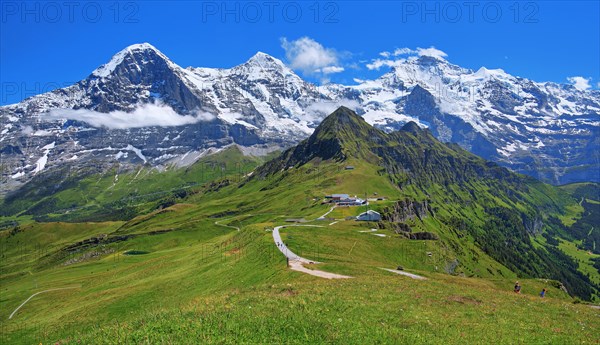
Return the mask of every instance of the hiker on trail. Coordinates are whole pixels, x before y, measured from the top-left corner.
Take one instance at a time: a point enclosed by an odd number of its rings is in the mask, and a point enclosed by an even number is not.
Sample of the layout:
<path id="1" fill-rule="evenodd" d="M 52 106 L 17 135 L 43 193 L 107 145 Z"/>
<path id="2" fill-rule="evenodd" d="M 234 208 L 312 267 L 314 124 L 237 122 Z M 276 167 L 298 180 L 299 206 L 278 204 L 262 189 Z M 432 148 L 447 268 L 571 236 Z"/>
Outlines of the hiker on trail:
<path id="1" fill-rule="evenodd" d="M 521 291 L 521 286 L 519 282 L 517 281 L 515 284 L 514 288 L 514 292 L 516 293 L 520 293 Z"/>
<path id="2" fill-rule="evenodd" d="M 544 298 L 547 290 L 545 289 L 547 288 L 543 288 L 541 292 L 540 293 L 540 297 Z"/>

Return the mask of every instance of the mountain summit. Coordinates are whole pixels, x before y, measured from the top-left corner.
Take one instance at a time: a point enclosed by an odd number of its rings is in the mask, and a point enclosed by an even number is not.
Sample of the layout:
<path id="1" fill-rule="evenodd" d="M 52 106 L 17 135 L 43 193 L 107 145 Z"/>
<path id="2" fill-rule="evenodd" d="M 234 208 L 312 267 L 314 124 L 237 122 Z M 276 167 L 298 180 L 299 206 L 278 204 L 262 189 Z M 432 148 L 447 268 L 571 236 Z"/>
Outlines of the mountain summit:
<path id="1" fill-rule="evenodd" d="M 369 151 L 364 149 L 370 140 L 374 140 L 378 141 L 386 137 L 386 134 L 370 125 L 361 117 L 347 107 L 342 106 L 327 116 L 309 137 L 298 145 L 284 152 L 277 162 L 271 165 L 271 172 L 289 168 L 298 165 L 305 164 L 314 159 L 343 161 L 351 158 L 362 159 L 367 159 L 372 155 Z"/>
<path id="2" fill-rule="evenodd" d="M 423 131 L 418 125 L 418 124 L 413 121 L 410 121 L 401 128 L 401 130 L 407 132 L 411 133 L 415 135 L 420 135 L 424 132 Z"/>
<path id="3" fill-rule="evenodd" d="M 381 135 L 381 131 L 368 124 L 365 120 L 350 109 L 344 106 L 341 106 L 323 120 L 310 137 L 308 141 L 313 141 L 334 139 L 342 143 L 349 143 L 367 140 L 373 136 Z"/>
<path id="4" fill-rule="evenodd" d="M 121 68 L 130 71 L 132 67 L 137 67 L 138 72 L 142 72 L 141 68 L 153 68 L 155 64 L 165 63 L 167 64 L 174 65 L 163 53 L 149 43 L 143 43 L 139 44 L 135 44 L 127 47 L 113 56 L 109 62 L 101 66 L 92 72 L 92 75 L 98 77 L 107 77 L 113 73 L 116 69 Z"/>
<path id="5" fill-rule="evenodd" d="M 360 116 L 350 109 L 342 106 L 324 119 L 309 138 L 285 152 L 277 159 L 260 171 L 258 175 L 267 175 L 294 167 L 303 165 L 315 160 L 349 161 L 362 160 L 383 167 L 387 173 L 405 182 L 426 186 L 432 183 L 450 183 L 463 182 L 482 177 L 513 180 L 515 177 L 511 175 L 508 170 L 486 162 L 482 159 L 454 145 L 446 145 L 435 139 L 429 131 L 421 129 L 416 123 L 410 122 L 398 131 L 387 133 L 370 125 Z"/>
<path id="6" fill-rule="evenodd" d="M 246 65 L 257 65 L 262 68 L 266 70 L 280 70 L 291 71 L 282 61 L 270 55 L 263 52 L 258 52 L 249 59 L 250 60 L 239 66 Z"/>

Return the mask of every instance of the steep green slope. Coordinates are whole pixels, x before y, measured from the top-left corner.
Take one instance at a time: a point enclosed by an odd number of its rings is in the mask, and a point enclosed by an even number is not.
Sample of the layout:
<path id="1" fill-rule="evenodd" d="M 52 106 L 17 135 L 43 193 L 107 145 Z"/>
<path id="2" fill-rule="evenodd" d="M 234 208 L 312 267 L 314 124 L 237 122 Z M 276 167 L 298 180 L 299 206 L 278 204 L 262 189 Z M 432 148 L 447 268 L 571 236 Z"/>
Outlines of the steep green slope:
<path id="1" fill-rule="evenodd" d="M 329 161 L 339 164 L 370 164 L 380 177 L 384 176 L 397 189 L 393 197 L 403 200 L 387 210 L 387 219 L 402 220 L 379 225 L 410 233 L 415 221 L 406 222 L 412 211 L 416 214 L 420 205 L 422 215 L 417 216 L 422 231 L 434 233 L 442 239 L 442 245 L 450 249 L 467 274 L 481 276 L 503 274 L 494 267 L 479 267 L 476 263 L 482 255 L 487 256 L 514 272 L 524 276 L 551 278 L 561 281 L 571 293 L 589 299 L 597 294 L 598 286 L 577 268 L 577 263 L 558 248 L 556 240 L 540 244 L 531 239 L 540 235 L 550 238 L 562 237 L 569 240 L 573 231 L 557 220 L 568 216 L 576 205 L 575 200 L 558 189 L 490 163 L 454 145 L 441 144 L 427 131 L 412 123 L 407 124 L 402 130 L 388 134 L 372 127 L 349 109 L 342 107 L 323 121 L 311 137 L 257 170 L 256 178 L 281 179 L 281 184 L 288 177 L 281 177 L 306 165 Z M 434 219 L 426 222 L 421 218 Z M 341 188 L 336 192 L 346 192 Z M 474 245 L 478 249 L 468 249 Z"/>
<path id="2" fill-rule="evenodd" d="M 570 225 L 569 231 L 564 239 L 559 239 L 557 244 L 559 248 L 573 259 L 578 265 L 578 270 L 589 277 L 594 282 L 600 286 L 600 184 L 594 183 L 576 183 L 559 187 L 573 196 L 578 201 L 578 205 L 582 209 L 579 217 L 567 220 Z"/>
<path id="3" fill-rule="evenodd" d="M 578 183 L 560 187 L 579 201 L 579 205 L 584 209 L 579 219 L 575 220 L 570 228 L 570 232 L 571 238 L 580 242 L 580 249 L 595 252 L 593 253 L 600 254 L 600 184 L 594 183 Z"/>
<path id="4" fill-rule="evenodd" d="M 226 176 L 239 180 L 246 174 L 251 171 L 268 157 L 244 156 L 237 146 L 233 146 L 222 151 L 202 158 L 187 168 L 165 167 L 166 171 L 162 171 L 142 165 L 134 171 L 124 170 L 117 164 L 99 173 L 97 168 L 92 166 L 75 170 L 68 167 L 41 175 L 22 188 L 7 196 L 0 206 L 0 216 L 28 216 L 41 221 L 82 221 L 127 220 L 141 213 L 146 213 L 157 207 L 170 205 L 197 189 L 206 182 Z"/>

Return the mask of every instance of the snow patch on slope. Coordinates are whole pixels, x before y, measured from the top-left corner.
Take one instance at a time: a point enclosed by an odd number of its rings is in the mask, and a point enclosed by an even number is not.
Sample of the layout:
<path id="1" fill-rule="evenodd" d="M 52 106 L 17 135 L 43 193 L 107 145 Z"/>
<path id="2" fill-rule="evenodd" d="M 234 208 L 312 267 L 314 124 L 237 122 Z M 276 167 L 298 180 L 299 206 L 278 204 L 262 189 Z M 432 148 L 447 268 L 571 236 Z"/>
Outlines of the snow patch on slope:
<path id="1" fill-rule="evenodd" d="M 55 141 L 41 148 L 44 152 L 43 156 L 38 159 L 36 163 L 36 167 L 32 173 L 36 174 L 42 171 L 45 167 L 48 161 L 48 156 L 51 150 L 55 148 Z"/>
<path id="2" fill-rule="evenodd" d="M 143 155 L 141 150 L 129 144 L 124 150 L 132 151 L 133 152 L 141 159 L 146 163 L 147 161 L 146 157 Z"/>
<path id="3" fill-rule="evenodd" d="M 258 129 L 257 127 L 243 120 L 243 115 L 238 113 L 232 112 L 223 112 L 218 115 L 218 118 L 223 120 L 231 124 L 239 124 L 249 128 Z"/>

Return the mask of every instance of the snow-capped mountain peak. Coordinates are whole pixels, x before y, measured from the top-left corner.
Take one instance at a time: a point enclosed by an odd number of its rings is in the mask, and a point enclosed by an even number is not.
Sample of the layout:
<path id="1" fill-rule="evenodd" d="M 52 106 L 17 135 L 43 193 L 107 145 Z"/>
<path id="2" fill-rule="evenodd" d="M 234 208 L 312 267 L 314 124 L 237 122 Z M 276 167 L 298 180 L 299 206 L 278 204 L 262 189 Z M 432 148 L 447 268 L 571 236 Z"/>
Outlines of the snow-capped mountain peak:
<path id="1" fill-rule="evenodd" d="M 152 59 L 158 59 L 163 60 L 171 67 L 177 68 L 178 66 L 171 62 L 169 58 L 152 45 L 148 43 L 140 43 L 131 45 L 120 51 L 113 56 L 110 61 L 93 71 L 92 76 L 103 78 L 107 77 L 117 69 L 121 65 L 125 62 L 127 63 L 139 65 L 148 63 Z"/>
<path id="2" fill-rule="evenodd" d="M 286 68 L 282 61 L 268 54 L 259 51 L 248 60 L 247 63 L 256 63 L 264 65 L 275 65 L 282 68 Z"/>
<path id="3" fill-rule="evenodd" d="M 280 60 L 272 56 L 262 52 L 258 52 L 245 62 L 231 69 L 231 73 L 247 75 L 251 79 L 265 78 L 271 76 L 279 77 L 284 76 L 296 76 L 294 72 L 290 69 Z"/>
<path id="4" fill-rule="evenodd" d="M 143 43 L 129 46 L 119 52 L 85 79 L 69 87 L 31 97 L 18 104 L 0 107 L 0 150 L 7 165 L 4 181 L 26 181 L 42 171 L 62 162 L 82 164 L 89 158 L 99 160 L 124 159 L 117 151 L 132 147 L 145 157 L 146 164 L 159 165 L 182 157 L 191 157 L 210 147 L 221 147 L 234 143 L 245 146 L 259 145 L 284 147 L 295 143 L 309 135 L 325 116 L 342 104 L 353 108 L 371 124 L 386 130 L 395 130 L 411 120 L 428 129 L 442 141 L 454 142 L 479 155 L 525 173 L 556 183 L 590 180 L 600 181 L 597 148 L 600 143 L 600 91 L 580 91 L 564 84 L 535 82 L 511 75 L 500 69 L 480 68 L 476 71 L 453 64 L 439 56 L 414 56 L 396 61 L 390 71 L 373 80 L 359 81 L 357 85 L 328 84 L 318 88 L 302 79 L 280 60 L 260 51 L 245 62 L 231 68 L 181 68 L 151 44 Z M 161 121 L 135 123 L 159 123 L 164 125 L 128 126 L 125 119 L 137 115 L 159 117 Z M 104 119 L 95 123 L 106 123 L 117 116 L 122 126 L 114 129 L 95 127 L 85 119 Z M 54 142 L 53 150 L 39 150 Z M 174 121 L 164 122 L 165 115 Z"/>

